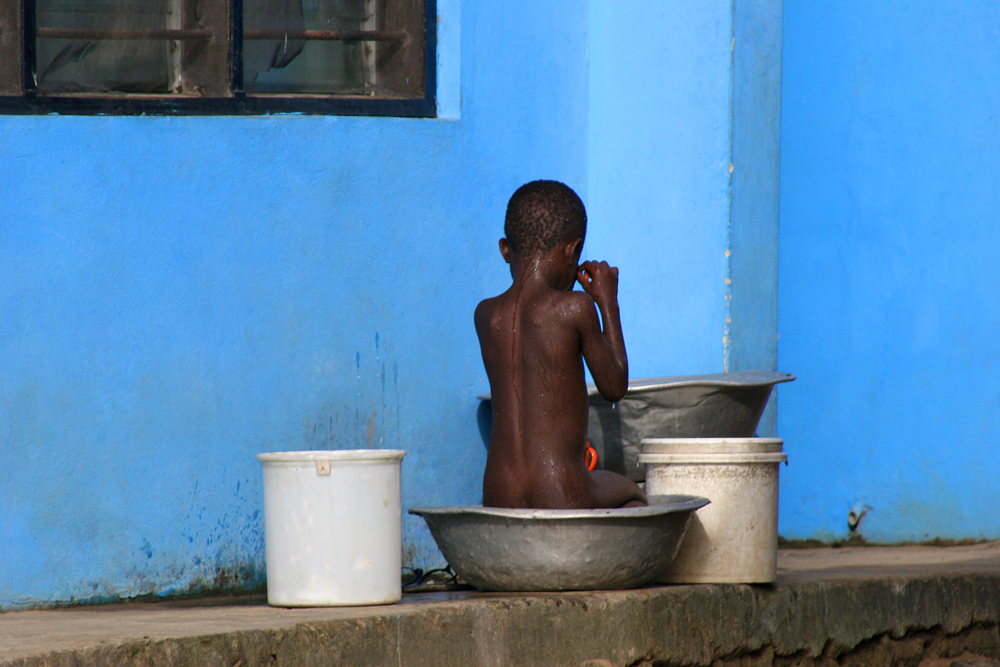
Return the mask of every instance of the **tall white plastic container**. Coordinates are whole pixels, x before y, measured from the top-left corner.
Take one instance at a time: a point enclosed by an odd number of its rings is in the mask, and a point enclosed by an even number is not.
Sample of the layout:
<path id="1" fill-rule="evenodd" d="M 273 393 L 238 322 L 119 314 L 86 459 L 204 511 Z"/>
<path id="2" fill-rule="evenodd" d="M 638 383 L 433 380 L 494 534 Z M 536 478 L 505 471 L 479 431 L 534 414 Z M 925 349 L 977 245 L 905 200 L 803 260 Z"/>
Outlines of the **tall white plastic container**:
<path id="1" fill-rule="evenodd" d="M 405 450 L 343 450 L 338 451 L 306 451 L 257 454 L 263 469 L 265 540 L 268 603 L 277 606 L 325 606 L 387 604 L 401 599 L 401 536 L 400 469 Z"/>
<path id="2" fill-rule="evenodd" d="M 778 496 L 778 468 L 787 458 L 782 450 L 783 440 L 774 438 L 663 438 L 644 440 L 639 462 L 646 464 L 646 494 L 688 494 L 709 497 L 711 504 L 699 510 L 693 518 L 675 559 L 657 581 L 665 583 L 770 583 L 776 579 Z"/>

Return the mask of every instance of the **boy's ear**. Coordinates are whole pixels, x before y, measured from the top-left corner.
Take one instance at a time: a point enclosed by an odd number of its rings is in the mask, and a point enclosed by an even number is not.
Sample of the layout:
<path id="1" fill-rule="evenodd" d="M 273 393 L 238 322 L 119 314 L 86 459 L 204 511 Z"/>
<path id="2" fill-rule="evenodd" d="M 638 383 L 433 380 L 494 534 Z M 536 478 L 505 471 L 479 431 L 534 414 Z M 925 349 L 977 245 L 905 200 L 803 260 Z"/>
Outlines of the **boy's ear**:
<path id="1" fill-rule="evenodd" d="M 501 238 L 499 241 L 499 245 L 500 251 L 506 263 L 510 264 L 511 260 L 511 252 L 509 244 L 506 238 Z"/>
<path id="2" fill-rule="evenodd" d="M 565 246 L 565 252 L 567 257 L 574 256 L 578 258 L 582 252 L 582 248 L 584 241 L 582 238 L 576 238 L 573 242 L 569 243 Z"/>

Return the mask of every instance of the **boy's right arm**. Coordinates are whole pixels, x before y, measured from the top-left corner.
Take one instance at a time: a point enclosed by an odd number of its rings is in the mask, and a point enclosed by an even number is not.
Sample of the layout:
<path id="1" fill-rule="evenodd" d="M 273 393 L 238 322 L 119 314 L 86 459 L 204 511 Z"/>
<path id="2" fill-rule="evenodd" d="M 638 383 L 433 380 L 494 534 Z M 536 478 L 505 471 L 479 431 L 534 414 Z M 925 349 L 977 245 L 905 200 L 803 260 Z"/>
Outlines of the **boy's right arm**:
<path id="1" fill-rule="evenodd" d="M 628 387 L 628 361 L 621 326 L 617 295 L 618 270 L 604 262 L 589 261 L 582 264 L 578 272 L 578 281 L 600 311 L 603 324 L 603 331 L 593 307 L 584 307 L 580 315 L 579 325 L 583 355 L 601 395 L 610 402 L 615 402 L 624 397 Z"/>

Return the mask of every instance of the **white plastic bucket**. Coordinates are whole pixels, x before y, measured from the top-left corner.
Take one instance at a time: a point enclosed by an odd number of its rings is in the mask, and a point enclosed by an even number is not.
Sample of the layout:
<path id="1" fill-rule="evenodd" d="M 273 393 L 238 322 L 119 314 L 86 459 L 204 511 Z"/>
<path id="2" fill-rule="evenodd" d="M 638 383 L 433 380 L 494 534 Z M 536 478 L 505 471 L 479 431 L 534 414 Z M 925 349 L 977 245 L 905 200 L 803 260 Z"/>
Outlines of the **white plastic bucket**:
<path id="1" fill-rule="evenodd" d="M 338 451 L 306 451 L 257 454 L 263 469 L 265 540 L 268 603 L 277 606 L 324 606 L 387 604 L 401 599 L 401 540 L 400 467 L 405 450 L 343 450 Z"/>
<path id="2" fill-rule="evenodd" d="M 712 502 L 695 514 L 673 562 L 657 580 L 664 583 L 770 583 L 776 579 L 778 495 L 778 466 L 788 458 L 782 451 L 783 440 L 774 438 L 685 438 L 681 439 L 645 439 L 639 461 L 646 464 L 646 494 L 690 494 L 708 497 Z"/>

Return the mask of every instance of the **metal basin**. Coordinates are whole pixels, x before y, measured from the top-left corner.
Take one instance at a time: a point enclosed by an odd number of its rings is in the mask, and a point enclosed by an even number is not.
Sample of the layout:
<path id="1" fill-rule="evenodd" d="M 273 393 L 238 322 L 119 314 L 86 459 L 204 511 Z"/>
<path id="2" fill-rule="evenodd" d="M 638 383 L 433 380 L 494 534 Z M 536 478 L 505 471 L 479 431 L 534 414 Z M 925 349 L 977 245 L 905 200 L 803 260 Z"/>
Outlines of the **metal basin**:
<path id="1" fill-rule="evenodd" d="M 648 507 L 583 510 L 547 510 L 490 508 L 479 506 L 423 508 L 413 508 L 409 512 L 423 517 L 446 560 L 461 577 L 477 588 L 494 591 L 537 591 L 619 589 L 634 588 L 650 582 L 666 568 L 674 558 L 694 511 L 710 502 L 702 496 L 652 496 Z"/>
<path id="2" fill-rule="evenodd" d="M 795 375 L 769 371 L 742 371 L 733 373 L 645 379 L 630 381 L 627 395 L 618 403 L 613 405 L 604 400 L 595 389 L 589 392 L 590 400 L 588 435 L 598 455 L 599 467 L 623 474 L 636 481 L 645 480 L 645 468 L 637 459 L 642 452 L 641 440 L 648 438 L 744 438 L 753 437 L 774 385 L 795 380 Z"/>

